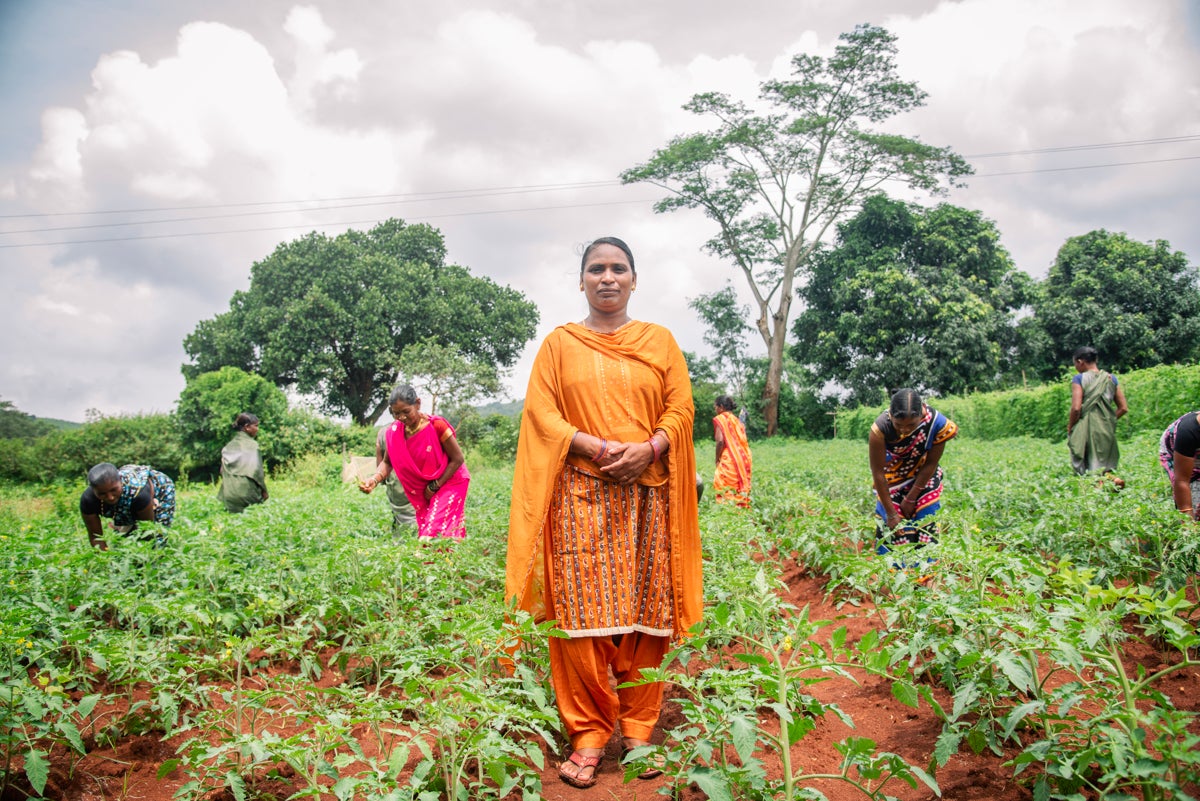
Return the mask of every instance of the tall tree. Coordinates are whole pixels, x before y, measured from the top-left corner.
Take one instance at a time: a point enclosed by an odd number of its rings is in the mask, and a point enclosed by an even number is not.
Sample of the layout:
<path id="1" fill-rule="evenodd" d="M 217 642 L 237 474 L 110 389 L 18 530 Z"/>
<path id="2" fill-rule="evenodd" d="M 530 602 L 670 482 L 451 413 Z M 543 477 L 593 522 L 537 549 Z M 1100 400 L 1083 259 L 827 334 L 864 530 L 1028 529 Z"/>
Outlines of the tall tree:
<path id="1" fill-rule="evenodd" d="M 895 37 L 882 28 L 864 25 L 840 36 L 841 43 L 830 58 L 802 54 L 792 58 L 793 76 L 791 80 L 768 80 L 760 85 L 761 113 L 720 93 L 698 94 L 683 108 L 717 120 L 714 131 L 677 137 L 645 163 L 622 173 L 623 182 L 649 182 L 673 193 L 655 204 L 658 212 L 698 208 L 718 226 L 717 234 L 704 245 L 709 252 L 734 264 L 748 282 L 756 307 L 756 326 L 767 348 L 768 368 L 762 395 L 768 435 L 775 434 L 786 337 L 795 289 L 803 283 L 813 252 L 832 224 L 854 211 L 887 180 L 935 194 L 971 172 L 969 165 L 949 149 L 930 146 L 912 138 L 875 131 L 873 126 L 923 105 L 926 95 L 915 83 L 899 80 L 895 65 Z"/>
<path id="2" fill-rule="evenodd" d="M 812 280 L 804 292 L 807 308 L 796 318 L 794 356 L 812 368 L 818 381 L 840 383 L 858 403 L 877 403 L 886 392 L 904 386 L 944 393 L 992 387 L 1017 364 L 1021 341 L 1014 313 L 1032 299 L 1033 280 L 1015 268 L 993 223 L 976 212 L 945 204 L 929 210 L 876 195 L 855 217 L 838 226 L 837 245 L 816 257 Z"/>
<path id="3" fill-rule="evenodd" d="M 511 367 L 535 332 L 538 319 L 537 307 L 519 292 L 446 262 L 442 234 L 432 227 L 390 219 L 364 233 L 352 230 L 332 238 L 315 232 L 280 246 L 268 257 L 252 265 L 250 289 L 235 293 L 228 311 L 200 323 L 183 345 L 192 362 L 182 367 L 188 378 L 229 365 L 260 374 L 277 384 L 320 397 L 324 412 L 349 415 L 356 423 L 372 425 L 386 406 L 387 397 L 399 374 L 399 359 L 406 348 L 427 339 L 456 346 L 466 358 L 498 367 Z"/>
<path id="4" fill-rule="evenodd" d="M 1085 345 L 1096 347 L 1106 369 L 1127 370 L 1148 367 L 1162 363 L 1193 362 L 1200 358 L 1200 277 L 1183 252 L 1173 251 L 1165 240 L 1147 243 L 1131 240 L 1124 234 L 1098 230 L 1070 239 L 1062 246 L 1042 288 L 1042 298 L 1036 307 L 1036 317 L 1048 335 L 1055 366 L 1067 365 L 1075 348 Z"/>
<path id="5" fill-rule="evenodd" d="M 738 304 L 736 293 L 731 283 L 727 283 L 721 290 L 701 295 L 689 301 L 689 307 L 696 311 L 707 327 L 702 339 L 715 353 L 715 368 L 719 377 L 730 385 L 732 393 L 740 400 L 744 392 L 747 378 L 746 332 L 751 329 L 746 321 L 750 310 L 748 306 Z"/>

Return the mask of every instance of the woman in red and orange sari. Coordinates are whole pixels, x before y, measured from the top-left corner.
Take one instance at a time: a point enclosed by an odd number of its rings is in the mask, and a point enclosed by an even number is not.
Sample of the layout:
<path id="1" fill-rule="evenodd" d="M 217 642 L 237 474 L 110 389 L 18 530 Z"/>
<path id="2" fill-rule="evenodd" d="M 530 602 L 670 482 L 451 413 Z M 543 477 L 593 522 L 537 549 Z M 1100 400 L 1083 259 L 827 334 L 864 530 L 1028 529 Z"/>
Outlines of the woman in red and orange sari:
<path id="1" fill-rule="evenodd" d="M 619 726 L 625 750 L 648 745 L 662 708 L 662 683 L 612 689 L 609 668 L 618 685 L 639 680 L 641 668 L 658 667 L 673 641 L 701 619 L 701 560 L 692 433 L 694 411 L 687 365 L 671 333 L 659 325 L 631 320 L 626 309 L 637 280 L 632 253 L 623 241 L 609 237 L 593 241 L 583 253 L 579 282 L 590 309 L 583 321 L 558 327 L 544 339 L 532 369 L 522 417 L 511 502 L 505 597 L 540 620 L 553 619 L 563 635 L 549 638 L 551 674 L 558 708 L 574 750 L 559 767 L 560 779 L 576 787 L 591 787 L 608 743 Z M 652 778 L 662 771 L 651 768 L 639 777 Z"/>
<path id="2" fill-rule="evenodd" d="M 714 486 L 717 503 L 732 503 L 747 509 L 750 503 L 752 460 L 745 427 L 733 412 L 735 405 L 733 399 L 726 394 L 717 398 L 714 405 L 716 415 L 713 419 L 716 459 Z"/>
<path id="3" fill-rule="evenodd" d="M 419 540 L 444 538 L 458 540 L 465 538 L 465 502 L 471 478 L 452 426 L 442 417 L 421 413 L 419 397 L 411 386 L 401 385 L 394 389 L 388 402 L 394 421 L 387 429 L 385 458 L 379 463 L 377 473 L 360 485 L 360 489 L 368 494 L 394 470 L 398 480 L 415 512 Z"/>

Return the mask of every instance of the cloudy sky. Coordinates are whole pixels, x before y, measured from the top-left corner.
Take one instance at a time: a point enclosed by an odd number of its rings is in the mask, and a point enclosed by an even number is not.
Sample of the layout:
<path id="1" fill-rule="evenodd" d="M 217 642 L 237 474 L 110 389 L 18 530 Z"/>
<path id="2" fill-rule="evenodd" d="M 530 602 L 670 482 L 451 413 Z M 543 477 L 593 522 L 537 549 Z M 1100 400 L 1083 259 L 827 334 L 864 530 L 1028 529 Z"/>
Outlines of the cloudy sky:
<path id="1" fill-rule="evenodd" d="M 712 230 L 698 214 L 653 215 L 654 188 L 616 183 L 619 172 L 646 159 L 672 136 L 704 125 L 679 107 L 696 91 L 720 90 L 750 101 L 766 77 L 785 77 L 794 53 L 829 53 L 841 33 L 867 21 L 897 34 L 900 72 L 930 94 L 926 107 L 893 122 L 892 130 L 953 148 L 971 160 L 978 174 L 947 199 L 994 219 L 1019 268 L 1043 277 L 1064 239 L 1103 227 L 1142 240 L 1165 239 L 1200 263 L 1200 4 L 1193 0 L 773 0 L 596 0 L 412 0 L 408 2 L 240 0 L 1 0 L 0 8 L 0 281 L 0 397 L 35 415 L 80 420 L 88 408 L 109 414 L 171 410 L 181 389 L 182 338 L 248 285 L 250 267 L 280 243 L 314 229 L 333 234 L 394 216 L 435 225 L 445 234 L 451 260 L 527 294 L 541 309 L 540 334 L 586 313 L 575 284 L 580 244 L 607 233 L 625 237 L 638 257 L 639 291 L 631 312 L 671 327 L 684 348 L 703 353 L 702 330 L 686 301 L 737 276 L 699 249 Z M 522 397 L 536 340 L 511 376 L 512 397 Z"/>

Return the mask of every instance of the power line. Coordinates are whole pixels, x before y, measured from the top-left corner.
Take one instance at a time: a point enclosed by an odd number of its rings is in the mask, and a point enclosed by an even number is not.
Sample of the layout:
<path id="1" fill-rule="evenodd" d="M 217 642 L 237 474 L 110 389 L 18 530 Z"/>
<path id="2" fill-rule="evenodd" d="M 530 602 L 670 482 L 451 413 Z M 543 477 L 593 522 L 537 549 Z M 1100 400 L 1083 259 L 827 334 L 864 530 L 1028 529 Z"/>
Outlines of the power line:
<path id="1" fill-rule="evenodd" d="M 0 219 L 67 216 L 83 216 L 109 214 L 144 213 L 251 207 L 308 203 L 318 203 L 369 200 L 384 200 L 394 198 L 411 198 L 418 199 L 441 195 L 482 193 L 549 190 L 556 189 L 587 188 L 598 186 L 620 184 L 618 180 L 604 180 L 509 187 L 494 187 L 460 190 L 451 190 L 321 198 L 195 205 L 65 212 L 54 212 L 0 215 Z"/>
<path id="2" fill-rule="evenodd" d="M 968 159 L 1000 157 L 1049 153 L 1082 151 L 1160 144 L 1189 142 L 1200 140 L 1200 135 L 1187 135 L 1183 136 L 1138 140 L 1131 140 L 1109 143 L 1053 147 L 1034 149 L 976 154 L 963 157 Z"/>
<path id="3" fill-rule="evenodd" d="M 1125 166 L 1130 166 L 1174 162 L 1200 159 L 1200 156 L 1188 156 L 1174 158 L 1088 165 L 1056 168 L 1044 168 L 1028 170 L 987 173 L 978 174 L 971 177 L 991 177 L 1013 175 L 1070 171 Z"/>
<path id="4" fill-rule="evenodd" d="M 52 242 L 9 244 L 0 244 L 0 249 L 16 249 L 36 247 L 91 244 L 169 239 L 175 238 L 293 230 L 305 228 L 311 229 L 376 224 L 381 221 L 377 218 L 370 219 L 321 223 L 314 223 L 218 231 L 183 232 L 142 236 L 118 237 L 84 240 L 68 240 Z M 419 221 L 452 217 L 479 216 L 499 214 L 579 208 L 636 204 L 653 202 L 652 198 L 634 200 L 494 210 L 452 213 L 411 217 L 409 221 Z"/>
<path id="5" fill-rule="evenodd" d="M 397 205 L 422 202 L 482 198 L 586 188 L 603 188 L 620 182 L 612 181 L 567 185 L 550 185 L 543 187 L 516 187 L 509 189 L 477 190 L 467 193 L 456 194 L 452 192 L 424 193 L 412 193 L 432 195 L 432 197 L 395 195 L 379 197 L 404 198 L 393 200 L 380 200 L 372 202 L 315 206 L 311 208 L 271 210 L 185 217 L 90 224 L 86 225 L 34 228 L 0 231 L 0 235 L 70 231 L 199 221 L 333 210 L 388 205 Z M 258 204 L 231 204 L 232 207 L 262 205 Z M 219 208 L 219 206 L 209 206 L 201 208 Z M 314 201 L 293 201 L 298 202 L 318 202 Z"/>

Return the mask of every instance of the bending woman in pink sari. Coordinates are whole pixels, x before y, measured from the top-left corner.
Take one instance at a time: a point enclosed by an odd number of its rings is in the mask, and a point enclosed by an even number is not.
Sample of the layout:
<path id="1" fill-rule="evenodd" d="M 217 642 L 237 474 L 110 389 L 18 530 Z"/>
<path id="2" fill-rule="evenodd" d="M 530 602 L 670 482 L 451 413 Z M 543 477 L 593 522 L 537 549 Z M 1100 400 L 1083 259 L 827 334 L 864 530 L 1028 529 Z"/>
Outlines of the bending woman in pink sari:
<path id="1" fill-rule="evenodd" d="M 456 440 L 453 427 L 442 417 L 421 413 L 419 397 L 411 386 L 403 385 L 394 388 L 388 404 L 394 421 L 386 430 L 386 452 L 376 474 L 359 486 L 362 491 L 368 494 L 394 470 L 399 482 L 415 511 L 419 539 L 449 538 L 459 540 L 465 538 L 465 504 L 470 478 L 462 452 Z"/>

